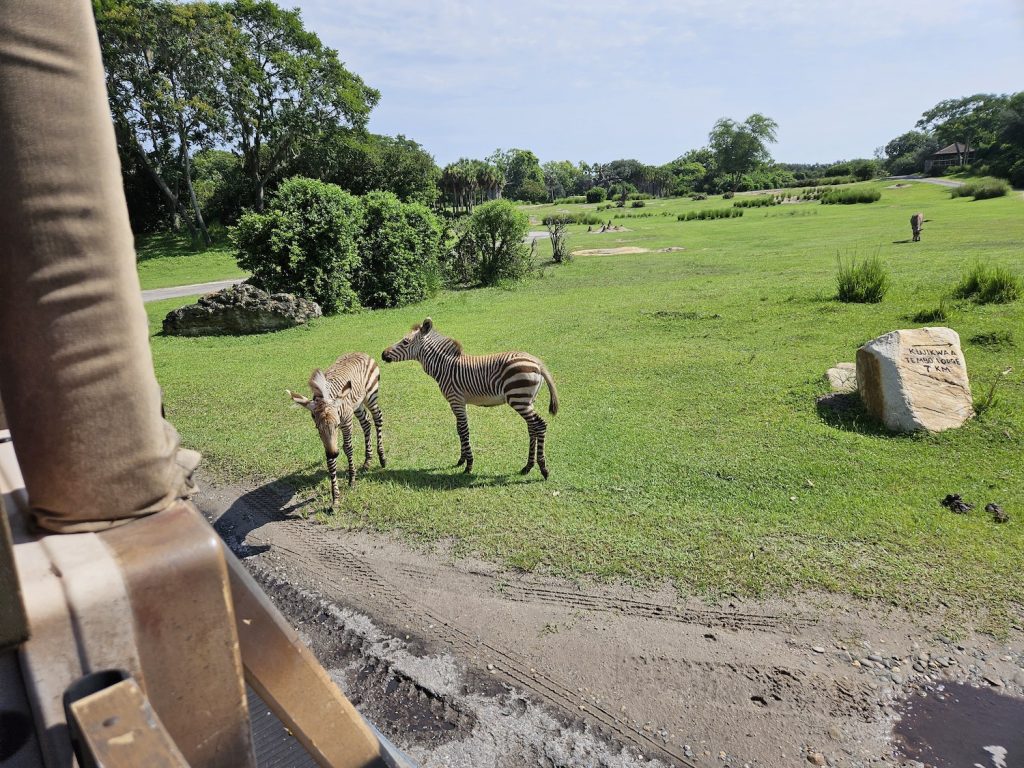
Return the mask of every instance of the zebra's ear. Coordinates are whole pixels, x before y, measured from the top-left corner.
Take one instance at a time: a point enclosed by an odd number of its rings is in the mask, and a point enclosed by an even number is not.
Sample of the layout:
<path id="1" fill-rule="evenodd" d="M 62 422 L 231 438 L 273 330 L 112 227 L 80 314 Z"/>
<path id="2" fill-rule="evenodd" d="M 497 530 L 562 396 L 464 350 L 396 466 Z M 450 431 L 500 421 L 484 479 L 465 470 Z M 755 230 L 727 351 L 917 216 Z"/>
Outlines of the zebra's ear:
<path id="1" fill-rule="evenodd" d="M 296 404 L 307 408 L 311 401 L 300 394 L 294 393 L 286 388 L 286 393 L 290 396 L 291 400 Z"/>
<path id="2" fill-rule="evenodd" d="M 427 317 L 420 326 L 420 334 L 424 335 L 428 334 L 432 329 L 432 318 Z"/>

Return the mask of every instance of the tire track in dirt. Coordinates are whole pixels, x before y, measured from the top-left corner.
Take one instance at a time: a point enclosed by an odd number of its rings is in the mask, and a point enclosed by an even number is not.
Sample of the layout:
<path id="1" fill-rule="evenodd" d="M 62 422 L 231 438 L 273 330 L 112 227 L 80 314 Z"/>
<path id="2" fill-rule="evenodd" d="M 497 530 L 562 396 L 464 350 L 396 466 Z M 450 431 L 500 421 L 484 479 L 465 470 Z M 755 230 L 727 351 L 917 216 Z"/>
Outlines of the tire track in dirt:
<path id="1" fill-rule="evenodd" d="M 664 620 L 709 627 L 739 630 L 781 630 L 789 628 L 802 628 L 815 625 L 817 620 L 803 617 L 751 613 L 713 609 L 699 609 L 590 594 L 555 588 L 544 584 L 532 584 L 527 581 L 518 580 L 514 582 L 500 581 L 490 588 L 504 599 L 521 602 L 535 602 L 591 611 L 608 612 L 634 617 Z M 403 566 L 400 571 L 416 580 L 428 582 L 432 575 L 421 569 Z M 483 576 L 493 581 L 493 577 Z"/>
<path id="2" fill-rule="evenodd" d="M 576 692 L 534 667 L 513 652 L 474 636 L 409 598 L 405 593 L 382 576 L 359 555 L 318 524 L 304 520 L 282 519 L 282 510 L 290 499 L 290 495 L 265 487 L 247 494 L 245 501 L 255 511 L 261 512 L 265 522 L 285 523 L 273 527 L 274 534 L 266 542 L 277 552 L 287 553 L 291 562 L 301 567 L 313 581 L 332 587 L 343 595 L 345 581 L 352 580 L 374 591 L 378 599 L 384 599 L 394 611 L 404 614 L 407 619 L 432 624 L 434 634 L 457 650 L 477 655 L 483 653 L 493 672 L 504 677 L 513 684 L 556 707 L 571 720 L 587 720 L 602 735 L 631 745 L 650 755 L 661 756 L 687 768 L 697 768 L 696 764 L 669 745 L 659 742 L 642 730 L 629 727 L 602 705 L 584 699 Z M 242 545 L 236 538 L 234 546 Z"/>

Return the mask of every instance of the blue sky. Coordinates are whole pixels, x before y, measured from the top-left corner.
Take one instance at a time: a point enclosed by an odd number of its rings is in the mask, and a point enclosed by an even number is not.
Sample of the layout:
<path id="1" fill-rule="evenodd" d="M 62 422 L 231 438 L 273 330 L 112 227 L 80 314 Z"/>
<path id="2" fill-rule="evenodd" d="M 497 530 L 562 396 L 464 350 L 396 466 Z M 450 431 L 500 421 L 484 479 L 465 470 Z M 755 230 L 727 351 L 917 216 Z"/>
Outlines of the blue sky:
<path id="1" fill-rule="evenodd" d="M 374 133 L 404 134 L 422 143 L 441 165 L 463 156 L 484 157 L 496 148 L 529 147 L 543 160 L 603 161 L 630 156 L 657 165 L 704 144 L 714 121 L 723 116 L 741 120 L 759 111 L 780 125 L 772 156 L 782 162 L 819 162 L 871 156 L 875 148 L 914 126 L 921 113 L 941 100 L 983 92 L 1024 91 L 1024 0 L 629 0 L 579 2 L 423 0 L 279 0 L 282 5 L 300 7 L 307 26 L 338 52 L 346 65 L 383 94 L 369 124 Z"/>

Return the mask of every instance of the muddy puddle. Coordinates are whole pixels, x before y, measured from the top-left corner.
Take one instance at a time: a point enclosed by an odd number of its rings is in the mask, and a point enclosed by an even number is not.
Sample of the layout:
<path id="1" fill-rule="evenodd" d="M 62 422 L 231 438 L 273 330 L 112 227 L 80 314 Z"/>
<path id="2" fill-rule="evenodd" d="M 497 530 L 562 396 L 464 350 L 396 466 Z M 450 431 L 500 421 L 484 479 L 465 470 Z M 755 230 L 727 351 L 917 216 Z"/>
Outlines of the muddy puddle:
<path id="1" fill-rule="evenodd" d="M 902 719 L 895 727 L 895 736 L 904 756 L 933 768 L 1024 768 L 1024 701 L 997 694 L 990 689 L 980 689 L 960 684 L 949 684 L 923 695 L 914 695 L 904 703 Z"/>

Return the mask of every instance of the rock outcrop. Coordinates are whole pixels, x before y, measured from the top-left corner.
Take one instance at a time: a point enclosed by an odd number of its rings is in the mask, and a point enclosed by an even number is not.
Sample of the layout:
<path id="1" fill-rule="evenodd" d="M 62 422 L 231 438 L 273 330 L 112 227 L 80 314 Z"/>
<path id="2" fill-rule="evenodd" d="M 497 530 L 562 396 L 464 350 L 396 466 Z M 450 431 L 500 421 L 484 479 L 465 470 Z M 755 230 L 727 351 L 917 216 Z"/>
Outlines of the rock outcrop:
<path id="1" fill-rule="evenodd" d="M 249 284 L 244 283 L 201 297 L 197 303 L 176 309 L 167 314 L 163 322 L 163 332 L 168 335 L 191 336 L 216 335 L 239 335 L 260 333 L 284 329 L 303 324 L 312 318 L 321 317 L 321 308 L 314 301 L 285 293 L 270 294 Z"/>
<path id="2" fill-rule="evenodd" d="M 899 432 L 927 431 L 936 432 L 960 426 L 974 415 L 969 380 L 958 334 L 948 328 L 937 327 L 912 330 L 897 330 L 872 340 L 858 350 L 856 360 L 857 388 L 867 411 L 885 424 L 888 429 Z"/>

